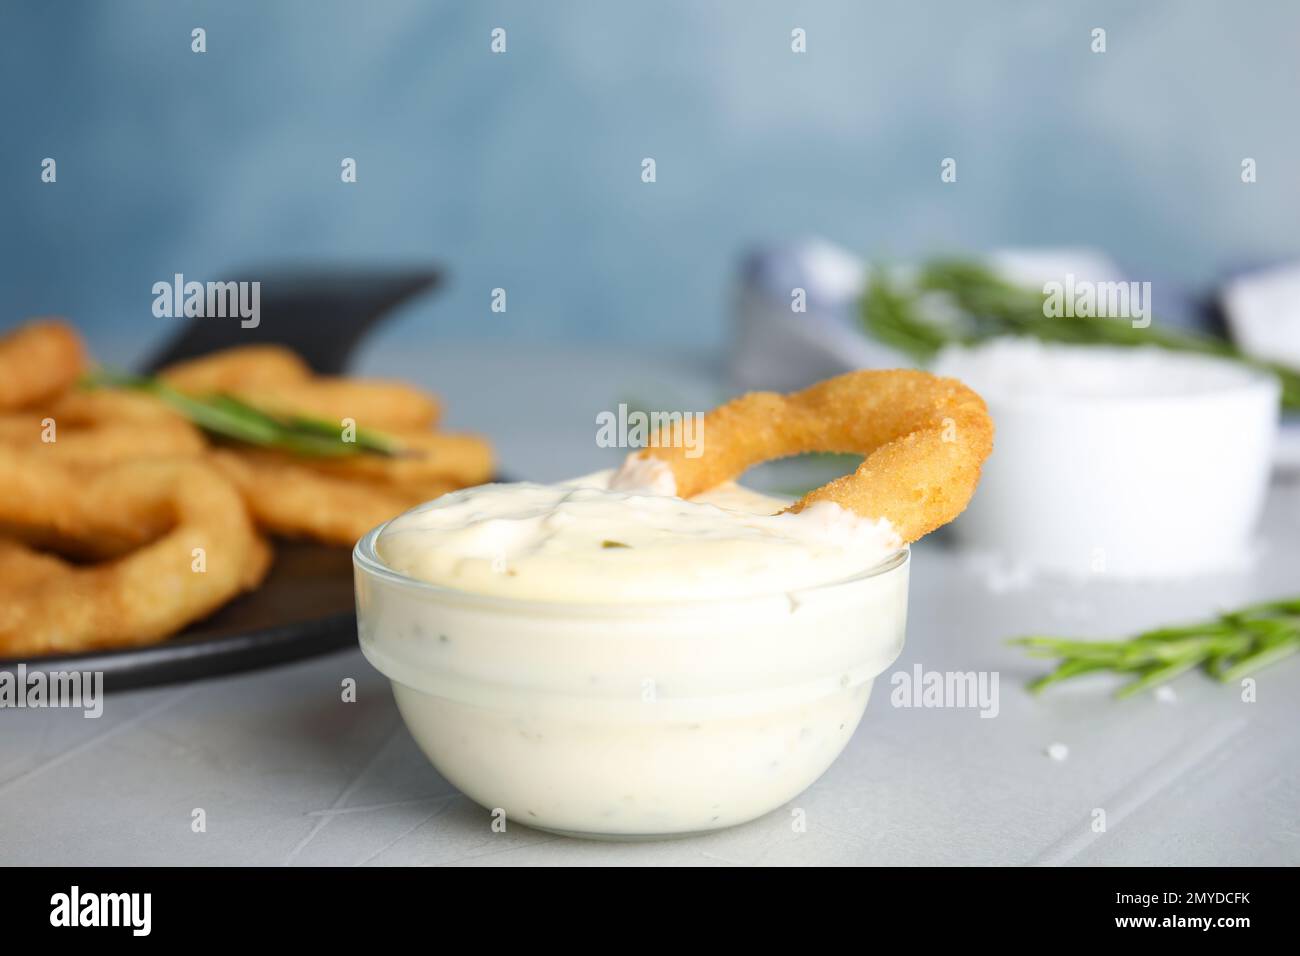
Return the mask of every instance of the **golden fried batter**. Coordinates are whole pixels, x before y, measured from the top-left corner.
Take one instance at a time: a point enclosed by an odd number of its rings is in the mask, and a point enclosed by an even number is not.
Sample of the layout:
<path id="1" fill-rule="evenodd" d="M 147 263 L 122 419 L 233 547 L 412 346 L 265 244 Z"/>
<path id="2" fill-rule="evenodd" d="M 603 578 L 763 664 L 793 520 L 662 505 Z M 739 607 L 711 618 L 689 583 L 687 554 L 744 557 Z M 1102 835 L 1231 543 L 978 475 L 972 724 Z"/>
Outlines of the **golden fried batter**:
<path id="1" fill-rule="evenodd" d="M 790 395 L 762 392 L 743 395 L 709 412 L 703 423 L 703 454 L 689 459 L 685 447 L 654 447 L 637 454 L 668 462 L 680 496 L 689 498 L 735 477 L 760 462 L 807 452 L 857 453 L 867 456 L 858 470 L 810 492 L 789 509 L 797 512 L 818 501 L 830 501 L 869 519 L 887 518 L 903 541 L 911 542 L 953 519 L 966 507 L 978 483 L 982 464 L 992 450 L 993 425 L 982 398 L 959 381 L 913 370 L 864 370 L 841 375 Z M 672 435 L 661 437 L 661 444 L 673 445 Z"/>
<path id="2" fill-rule="evenodd" d="M 198 457 L 208 446 L 200 431 L 180 415 L 150 396 L 108 389 L 95 389 L 87 391 L 73 391 L 23 411 L 0 414 L 0 444 L 18 450 L 29 451 L 65 465 L 91 467 L 145 458 Z"/>
<path id="3" fill-rule="evenodd" d="M 440 403 L 430 394 L 406 383 L 384 380 L 316 375 L 296 354 L 280 346 L 242 346 L 170 366 L 160 372 L 160 378 L 176 389 L 194 395 L 228 394 L 266 412 L 309 416 L 337 423 L 349 418 L 359 427 L 380 430 L 426 429 L 435 425 L 440 415 Z"/>
<path id="4" fill-rule="evenodd" d="M 270 563 L 270 549 L 258 535 L 236 488 L 212 468 L 198 461 L 138 461 L 107 467 L 89 476 L 0 447 L 0 484 L 8 492 L 0 498 L 0 520 L 37 525 L 43 520 L 57 526 L 59 533 L 74 541 L 121 533 L 125 527 L 160 529 L 158 537 L 113 560 L 87 566 L 71 564 L 13 541 L 0 541 L 0 654 L 10 657 L 154 643 L 215 611 L 236 595 L 259 584 Z"/>
<path id="5" fill-rule="evenodd" d="M 440 415 L 440 405 L 432 395 L 405 383 L 374 379 L 319 377 L 307 381 L 277 385 L 236 387 L 230 393 L 251 406 L 273 413 L 297 414 L 338 423 L 350 418 L 359 428 L 386 431 L 434 427 Z"/>
<path id="6" fill-rule="evenodd" d="M 272 452 L 226 449 L 214 451 L 211 459 L 239 488 L 258 525 L 278 535 L 309 538 L 326 543 L 349 547 L 375 526 L 416 505 L 463 486 L 450 480 L 433 478 L 409 482 L 391 482 L 381 478 L 343 477 L 322 473 L 303 460 Z"/>
<path id="7" fill-rule="evenodd" d="M 86 368 L 86 358 L 81 339 L 72 327 L 57 319 L 37 319 L 24 324 L 0 338 L 0 410 L 16 409 L 54 396 L 70 387 Z"/>
<path id="8" fill-rule="evenodd" d="M 251 345 L 232 348 L 173 364 L 160 372 L 159 377 L 170 386 L 184 392 L 202 394 L 233 391 L 237 389 L 280 385 L 308 380 L 314 375 L 307 363 L 291 350 L 278 345 Z"/>
<path id="9" fill-rule="evenodd" d="M 495 466 L 491 446 L 481 437 L 469 433 L 421 432 L 388 432 L 401 446 L 401 453 L 392 457 L 370 454 L 297 460 L 315 471 L 340 478 L 368 479 L 395 484 L 415 485 L 431 481 L 454 482 L 460 486 L 480 484 L 491 479 Z"/>

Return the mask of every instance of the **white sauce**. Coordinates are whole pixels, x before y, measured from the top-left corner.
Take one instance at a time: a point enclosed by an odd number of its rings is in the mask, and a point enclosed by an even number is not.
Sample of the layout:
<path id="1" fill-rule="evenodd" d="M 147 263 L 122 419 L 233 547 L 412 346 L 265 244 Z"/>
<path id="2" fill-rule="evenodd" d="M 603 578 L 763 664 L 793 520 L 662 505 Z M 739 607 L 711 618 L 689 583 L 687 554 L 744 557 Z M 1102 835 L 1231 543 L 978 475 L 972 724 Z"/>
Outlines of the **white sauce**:
<path id="1" fill-rule="evenodd" d="M 523 483 L 486 485 L 449 494 L 393 520 L 382 534 L 376 547 L 383 563 L 407 576 L 473 593 L 534 600 L 596 603 L 674 599 L 726 598 L 798 589 L 850 577 L 874 567 L 900 547 L 888 521 L 870 522 L 831 503 L 818 503 L 797 514 L 779 512 L 788 504 L 729 484 L 692 501 L 658 494 L 611 490 L 609 472 L 555 485 Z"/>
<path id="2" fill-rule="evenodd" d="M 608 487 L 613 490 L 635 493 L 676 496 L 676 481 L 671 469 L 666 462 L 656 458 L 646 457 L 639 454 L 628 455 L 621 467 L 609 478 Z"/>

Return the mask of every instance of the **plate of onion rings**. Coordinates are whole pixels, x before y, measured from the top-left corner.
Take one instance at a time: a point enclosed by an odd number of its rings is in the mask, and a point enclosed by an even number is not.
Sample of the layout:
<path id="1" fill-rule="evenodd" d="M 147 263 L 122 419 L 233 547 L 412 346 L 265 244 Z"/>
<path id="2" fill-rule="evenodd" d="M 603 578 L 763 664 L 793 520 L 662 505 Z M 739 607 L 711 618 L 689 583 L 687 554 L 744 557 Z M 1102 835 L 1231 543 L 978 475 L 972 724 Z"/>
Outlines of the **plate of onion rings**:
<path id="1" fill-rule="evenodd" d="M 0 334 L 0 669 L 102 671 L 110 690 L 192 679 L 270 665 L 350 646 L 356 639 L 350 552 L 355 539 L 387 518 L 448 491 L 492 479 L 495 468 L 492 448 L 481 436 L 441 430 L 441 399 L 407 382 L 345 376 L 337 370 L 360 331 L 389 306 L 432 283 L 431 274 L 378 283 L 371 296 L 346 301 L 333 352 L 318 347 L 330 320 L 312 312 L 306 348 L 293 347 L 305 323 L 267 318 L 258 337 L 228 322 L 227 343 L 213 340 L 213 320 L 199 320 L 139 376 L 96 366 L 75 326 L 61 319 L 33 319 Z"/>

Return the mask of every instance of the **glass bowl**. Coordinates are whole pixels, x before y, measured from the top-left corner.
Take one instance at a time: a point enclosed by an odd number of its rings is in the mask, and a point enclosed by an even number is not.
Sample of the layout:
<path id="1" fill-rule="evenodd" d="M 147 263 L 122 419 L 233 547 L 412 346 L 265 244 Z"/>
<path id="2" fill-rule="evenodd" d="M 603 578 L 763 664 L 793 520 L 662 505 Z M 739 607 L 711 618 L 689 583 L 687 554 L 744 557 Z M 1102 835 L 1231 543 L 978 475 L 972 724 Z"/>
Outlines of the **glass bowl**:
<path id="1" fill-rule="evenodd" d="M 857 576 L 813 587 L 731 599 L 617 604 L 543 602 L 483 596 L 418 581 L 384 566 L 375 549 L 382 525 L 361 539 L 354 551 L 359 642 L 368 661 L 391 680 L 397 705 L 413 737 L 439 773 L 471 799 L 513 822 L 568 835 L 612 839 L 648 839 L 710 831 L 750 821 L 786 803 L 812 784 L 842 752 L 865 711 L 874 678 L 898 658 L 904 639 L 910 554 L 905 548 Z"/>

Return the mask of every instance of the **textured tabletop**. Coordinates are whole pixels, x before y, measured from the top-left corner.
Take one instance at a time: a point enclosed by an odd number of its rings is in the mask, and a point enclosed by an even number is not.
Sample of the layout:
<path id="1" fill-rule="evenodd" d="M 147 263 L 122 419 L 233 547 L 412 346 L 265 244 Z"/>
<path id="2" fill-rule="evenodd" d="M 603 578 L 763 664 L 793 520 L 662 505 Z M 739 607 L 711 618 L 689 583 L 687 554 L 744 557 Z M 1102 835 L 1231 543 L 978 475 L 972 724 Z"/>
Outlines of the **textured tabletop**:
<path id="1" fill-rule="evenodd" d="M 422 757 L 400 721 L 386 681 L 355 650 L 258 673 L 109 696 L 98 721 L 71 710 L 0 710 L 0 864 L 564 864 L 568 863 L 777 864 L 1297 864 L 1300 853 L 1300 659 L 1259 673 L 1254 701 L 1194 673 L 1175 682 L 1173 694 L 1113 701 L 1107 678 L 1081 681 L 1033 698 L 1022 687 L 1040 668 L 1003 639 L 1031 631 L 1103 636 L 1199 617 L 1227 606 L 1300 592 L 1300 482 L 1274 483 L 1256 561 L 1241 573 L 1187 582 L 1136 585 L 1097 580 L 1084 584 L 1039 581 L 956 552 L 940 539 L 914 548 L 907 643 L 901 658 L 878 679 L 866 715 L 844 754 L 813 787 L 786 806 L 753 823 L 709 836 L 642 844 L 595 843 L 552 836 L 512 824 L 494 833 L 488 813 L 455 792 Z M 549 481 L 614 463 L 621 453 L 594 446 L 595 414 L 638 399 L 684 408 L 707 407 L 726 390 L 710 362 L 644 354 L 477 346 L 398 356 L 368 355 L 363 371 L 402 375 L 425 382 L 447 396 L 450 425 L 485 430 L 497 441 L 506 474 Z M 976 709 L 893 707 L 890 677 L 921 669 L 997 674 L 997 714 L 986 718 Z M 343 702 L 339 686 L 347 676 L 357 679 L 357 701 Z M 204 810 L 207 832 L 191 831 L 194 809 Z"/>

